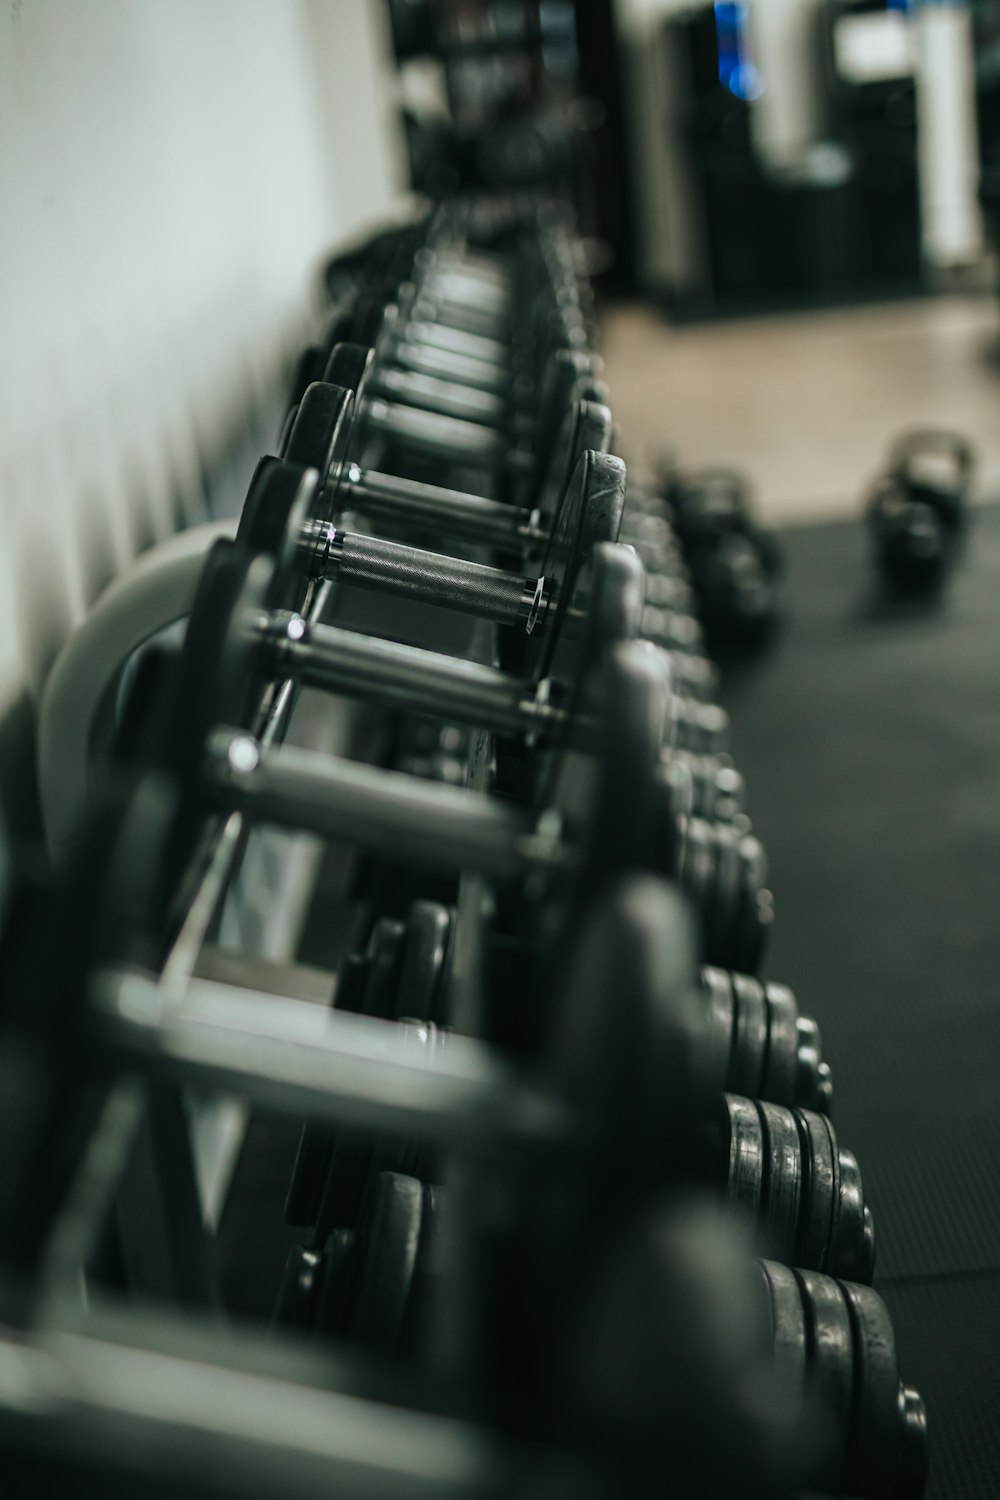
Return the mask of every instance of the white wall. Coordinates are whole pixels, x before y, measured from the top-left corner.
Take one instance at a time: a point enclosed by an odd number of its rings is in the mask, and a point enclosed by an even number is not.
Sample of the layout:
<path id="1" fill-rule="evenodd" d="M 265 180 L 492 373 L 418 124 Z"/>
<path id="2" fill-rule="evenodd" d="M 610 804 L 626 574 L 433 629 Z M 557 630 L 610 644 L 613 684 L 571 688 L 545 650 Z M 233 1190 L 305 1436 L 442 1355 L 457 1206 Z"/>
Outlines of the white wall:
<path id="1" fill-rule="evenodd" d="M 30 724 L 30 706 L 66 633 L 117 567 L 199 507 L 201 466 L 238 426 L 251 396 L 262 391 L 304 325 L 311 272 L 321 251 L 393 205 L 398 181 L 379 34 L 380 5 L 365 0 L 3 0 L 0 23 L 0 724 Z M 0 778 L 10 748 L 0 729 Z"/>

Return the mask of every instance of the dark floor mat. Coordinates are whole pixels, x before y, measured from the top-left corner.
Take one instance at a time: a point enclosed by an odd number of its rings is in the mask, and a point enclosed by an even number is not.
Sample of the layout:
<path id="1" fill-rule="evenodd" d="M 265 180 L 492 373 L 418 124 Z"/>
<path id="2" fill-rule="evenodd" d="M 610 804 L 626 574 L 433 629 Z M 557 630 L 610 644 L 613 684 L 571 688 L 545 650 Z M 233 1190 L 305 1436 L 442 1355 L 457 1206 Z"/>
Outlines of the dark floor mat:
<path id="1" fill-rule="evenodd" d="M 921 1390 L 928 1408 L 931 1462 L 928 1496 L 947 1496 L 951 1500 L 986 1500 L 1000 1494 L 1000 1447 L 996 1435 L 1000 1396 L 1000 1365 L 996 1353 L 997 1331 L 1000 1326 L 1000 1275 L 886 1287 L 884 1293 L 905 1359 L 905 1380 Z"/>
<path id="2" fill-rule="evenodd" d="M 935 1458 L 930 1495 L 952 1497 L 996 1493 L 1000 1464 L 1000 1426 L 994 1418 L 1000 1363 L 996 1337 L 998 1280 L 979 1274 L 1000 1267 L 1000 1118 L 996 1085 L 1000 1035 L 1000 507 L 977 513 L 969 551 L 943 600 L 928 607 L 881 604 L 873 584 L 863 531 L 857 524 L 804 528 L 787 533 L 789 624 L 768 656 L 727 673 L 726 700 L 734 719 L 734 752 L 747 781 L 754 824 L 768 849 L 778 912 L 768 972 L 794 985 L 804 1009 L 818 1018 L 835 1076 L 835 1120 L 841 1140 L 858 1154 L 879 1229 L 878 1277 L 896 1317 L 901 1366 L 906 1380 L 927 1389 Z"/>

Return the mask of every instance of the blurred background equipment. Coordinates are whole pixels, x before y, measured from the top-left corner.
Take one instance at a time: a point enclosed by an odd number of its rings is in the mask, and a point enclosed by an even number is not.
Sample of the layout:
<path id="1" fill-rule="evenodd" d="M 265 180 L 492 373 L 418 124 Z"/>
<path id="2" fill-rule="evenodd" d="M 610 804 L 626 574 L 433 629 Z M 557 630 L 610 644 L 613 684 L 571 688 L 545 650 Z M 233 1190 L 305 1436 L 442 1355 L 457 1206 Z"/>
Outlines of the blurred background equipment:
<path id="1" fill-rule="evenodd" d="M 962 437 L 948 432 L 917 432 L 905 435 L 894 444 L 887 474 L 878 482 L 868 504 L 868 517 L 878 566 L 886 582 L 902 590 L 925 590 L 940 586 L 954 562 L 967 524 L 968 496 L 974 470 L 974 454 Z"/>

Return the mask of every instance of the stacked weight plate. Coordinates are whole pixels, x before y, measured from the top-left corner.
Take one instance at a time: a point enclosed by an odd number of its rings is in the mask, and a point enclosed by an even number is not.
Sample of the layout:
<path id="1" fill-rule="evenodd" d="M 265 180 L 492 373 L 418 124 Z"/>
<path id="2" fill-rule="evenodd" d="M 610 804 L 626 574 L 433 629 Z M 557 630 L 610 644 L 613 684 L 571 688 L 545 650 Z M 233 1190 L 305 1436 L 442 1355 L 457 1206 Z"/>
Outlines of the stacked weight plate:
<path id="1" fill-rule="evenodd" d="M 786 987 L 760 977 L 773 903 L 667 504 L 628 485 L 594 342 L 593 308 L 568 214 L 515 197 L 443 208 L 352 253 L 330 328 L 300 358 L 277 448 L 254 472 L 236 536 L 209 551 L 182 645 L 146 654 L 123 710 L 116 775 L 91 807 L 76 859 L 60 882 L 22 875 L 5 929 L 0 1054 L 7 1088 L 0 1244 L 4 1295 L 0 1438 L 28 1483 L 71 1471 L 98 1492 L 293 1495 L 639 1494 L 661 1484 L 684 1493 L 919 1495 L 927 1445 L 921 1398 L 900 1382 L 885 1305 L 871 1289 L 876 1232 L 856 1159 L 837 1139 L 818 1029 Z M 197 1101 L 222 1094 L 299 1132 L 294 1170 L 255 1207 L 264 1238 L 285 1218 L 292 1247 L 282 1274 L 256 1291 L 269 1323 L 234 1316 L 199 1181 Z M 329 931 L 323 1004 L 220 950 L 218 928 L 248 830 L 266 824 L 316 835 L 328 851 L 311 924 Z M 304 692 L 334 718 L 355 705 L 357 733 L 338 756 L 285 742 Z"/>

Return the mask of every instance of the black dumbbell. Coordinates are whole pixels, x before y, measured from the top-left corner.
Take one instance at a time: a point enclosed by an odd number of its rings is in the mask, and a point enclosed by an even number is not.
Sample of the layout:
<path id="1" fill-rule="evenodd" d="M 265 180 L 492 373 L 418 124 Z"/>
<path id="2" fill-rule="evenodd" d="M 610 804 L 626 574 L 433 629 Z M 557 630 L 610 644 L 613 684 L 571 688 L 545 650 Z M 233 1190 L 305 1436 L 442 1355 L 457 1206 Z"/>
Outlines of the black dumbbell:
<path id="1" fill-rule="evenodd" d="M 612 649 L 586 697 L 596 723 L 617 726 L 606 738 L 602 756 L 568 751 L 549 756 L 541 776 L 537 802 L 531 807 L 312 752 L 263 748 L 250 734 L 259 709 L 250 686 L 261 646 L 254 630 L 235 629 L 226 600 L 243 599 L 249 621 L 266 611 L 274 563 L 263 557 L 250 563 L 240 548 L 228 556 L 220 548 L 194 603 L 176 687 L 176 708 L 168 712 L 163 753 L 192 789 L 198 786 L 211 805 L 241 806 L 250 816 L 352 842 L 369 854 L 418 867 L 477 868 L 496 879 L 562 881 L 627 865 L 669 862 L 676 829 L 672 785 L 661 758 L 661 735 L 668 704 L 663 669 L 654 649 L 633 641 Z M 538 821 L 546 807 L 559 809 L 559 818 Z"/>
<path id="2" fill-rule="evenodd" d="M 780 552 L 774 538 L 751 519 L 746 479 L 736 471 L 720 468 L 681 474 L 675 471 L 663 476 L 664 490 L 701 605 L 701 616 L 709 639 L 720 643 L 757 642 L 769 633 L 781 613 L 778 586 L 781 568 Z"/>
<path id="3" fill-rule="evenodd" d="M 565 703 L 532 702 L 524 684 L 492 670 L 316 626 L 311 645 L 301 618 L 276 617 L 270 613 L 275 564 L 220 542 L 213 551 L 189 626 L 180 701 L 202 706 L 191 714 L 193 747 L 174 763 L 195 770 L 213 718 L 228 727 L 210 740 L 216 751 L 208 758 L 216 793 L 250 798 L 262 817 L 308 824 L 306 788 L 313 788 L 313 816 L 330 835 L 350 838 L 355 826 L 368 853 L 387 858 L 406 849 L 410 861 L 420 850 L 416 829 L 429 831 L 426 845 L 446 867 L 474 855 L 461 836 L 449 849 L 449 832 L 459 832 L 459 818 L 491 835 L 483 852 L 487 873 L 499 874 L 495 858 L 516 875 L 516 849 L 523 839 L 527 807 L 490 805 L 459 788 L 435 787 L 434 798 L 455 798 L 450 829 L 431 832 L 443 806 L 432 809 L 418 787 L 406 791 L 406 778 L 342 763 L 334 775 L 319 757 L 261 752 L 246 732 L 262 696 L 262 681 L 295 665 L 295 677 L 316 687 L 359 689 L 359 672 L 379 672 L 381 701 L 404 709 L 456 714 L 509 732 L 530 733 L 546 727 L 556 755 L 542 764 L 542 786 L 554 775 L 573 807 L 572 767 L 586 780 L 582 762 L 604 751 L 628 764 L 631 749 L 606 713 L 602 696 L 584 685 L 582 670 L 599 677 L 598 652 L 634 613 L 633 573 L 626 551 L 601 552 L 593 620 L 609 615 L 594 632 L 567 633 L 560 662 L 556 651 L 538 658 L 557 686 L 565 684 Z M 637 835 L 644 864 L 677 874 L 698 905 L 706 960 L 749 971 L 758 965 L 771 915 L 763 850 L 745 829 L 691 817 L 685 798 L 691 771 L 662 741 L 672 702 L 665 660 L 649 643 L 622 643 L 642 681 L 624 711 L 638 726 L 635 767 L 649 820 Z M 616 794 L 627 802 L 627 780 Z M 653 764 L 642 758 L 654 746 Z"/>
<path id="4" fill-rule="evenodd" d="M 163 1090 L 178 1080 L 233 1090 L 276 1107 L 424 1132 L 446 1151 L 488 1162 L 492 1181 L 497 1147 L 508 1153 L 502 1172 L 515 1182 L 527 1165 L 527 1197 L 533 1173 L 550 1159 L 563 1185 L 572 1170 L 586 1186 L 609 1143 L 600 1131 L 595 1152 L 589 1138 L 606 1106 L 616 1105 L 608 1119 L 609 1137 L 621 1142 L 635 1132 L 638 1151 L 671 1119 L 670 1095 L 664 1096 L 658 1064 L 676 1051 L 682 995 L 673 985 L 683 975 L 687 941 L 684 911 L 669 896 L 657 904 L 655 943 L 668 945 L 667 968 L 657 955 L 635 955 L 628 907 L 600 923 L 604 941 L 625 942 L 629 964 L 652 964 L 661 981 L 653 1013 L 637 1014 L 650 995 L 593 1005 L 581 1021 L 599 1031 L 587 1042 L 578 1023 L 572 1027 L 572 1048 L 548 1059 L 557 1083 L 536 1082 L 533 1070 L 465 1038 L 451 1038 L 433 1062 L 406 1029 L 346 1017 L 347 1031 L 330 1017 L 283 997 L 264 997 L 200 980 L 179 989 L 134 965 L 158 946 L 144 903 L 151 876 L 171 831 L 172 809 L 148 783 L 130 800 L 118 825 L 94 830 L 66 909 L 47 892 L 38 905 L 53 930 L 51 990 L 40 995 L 38 972 L 17 975 L 0 1036 L 5 1055 L 42 1066 L 46 1046 L 63 1074 L 67 1050 L 72 1053 L 71 1086 L 56 1105 L 57 1123 L 66 1134 L 80 1094 L 93 1102 L 121 1076 L 145 1076 Z M 9 1194 L 15 1174 L 4 1174 L 4 1223 L 12 1218 L 45 1240 L 36 1205 L 51 1196 L 52 1178 L 40 1192 L 37 1173 L 20 1174 L 31 1201 Z M 359 1298 L 349 1298 L 351 1327 L 380 1348 L 399 1326 L 370 1294 L 367 1311 Z M 630 1027 L 636 1054 L 621 1057 L 629 1076 L 613 1083 L 604 1028 Z M 88 1130 L 72 1136 L 66 1164 L 85 1157 L 96 1111 L 91 1106 Z M 482 1200 L 474 1189 L 458 1196 L 455 1213 L 474 1223 Z M 60 1134 L 34 1119 L 49 1149 Z M 399 1272 L 398 1257 L 376 1258 L 388 1271 Z M 583 970 L 567 1000 L 578 1001 Z M 30 1113 L 35 1116 L 45 1097 L 35 1093 Z M 4 977 L 15 978 L 6 952 Z M 591 1097 L 596 1079 L 603 1085 L 600 1097 Z M 57 1018 L 66 1024 L 56 1033 L 49 1024 Z"/>
<path id="5" fill-rule="evenodd" d="M 352 511 L 414 531 L 429 530 L 444 540 L 467 542 L 544 559 L 558 526 L 563 497 L 581 455 L 588 450 L 605 453 L 611 439 L 612 422 L 609 410 L 599 404 L 571 398 L 553 403 L 552 424 L 528 504 L 516 506 L 394 475 L 364 470 L 355 460 L 362 448 L 362 427 L 351 389 L 326 382 L 312 384 L 303 395 L 280 450 L 288 461 L 319 470 L 321 497 L 320 519 L 330 520 L 342 511 Z M 357 363 L 346 346 L 340 346 L 335 364 L 363 389 L 367 355 L 361 354 Z M 596 540 L 616 540 L 621 518 L 620 502 L 612 518 L 593 534 Z M 600 506 L 595 504 L 594 526 L 598 525 Z"/>
<path id="6" fill-rule="evenodd" d="M 332 506 L 367 498 L 366 479 L 377 492 L 379 485 L 394 482 L 386 476 L 362 476 L 353 484 L 349 465 L 345 482 L 344 450 L 350 441 L 350 428 L 344 417 L 345 394 L 335 387 L 315 384 L 306 394 L 289 435 L 287 452 L 320 473 L 311 500 L 304 497 L 309 480 L 294 488 L 291 477 L 266 464 L 258 472 L 244 508 L 238 536 L 250 550 L 278 550 L 278 586 L 271 596 L 276 603 L 293 602 L 303 593 L 305 580 L 317 570 L 315 514 L 328 515 Z M 593 547 L 616 536 L 624 498 L 624 473 L 618 461 L 603 455 L 580 455 L 569 483 L 562 477 L 565 464 L 590 438 L 603 436 L 603 422 L 583 402 L 567 421 L 552 463 L 552 476 L 524 533 L 535 536 L 545 573 L 545 593 L 532 627 L 531 655 L 536 681 L 539 669 L 548 670 L 550 647 L 574 592 L 575 558 L 584 560 Z M 730 763 L 716 759 L 725 716 L 676 695 L 677 747 L 684 751 L 692 744 L 698 757 L 689 763 L 696 795 L 696 810 L 709 816 L 732 816 L 740 807 L 741 784 Z M 396 512 L 402 511 L 409 493 L 418 509 L 430 488 L 395 480 Z M 456 565 L 448 575 L 471 579 L 470 606 L 477 606 L 481 594 L 479 570 Z M 466 670 L 465 712 L 456 709 L 456 719 L 466 723 L 475 701 L 470 668 Z M 487 504 L 471 498 L 437 490 L 433 496 L 461 507 Z M 377 651 L 388 667 L 389 647 L 371 641 L 366 648 L 375 671 Z M 417 585 L 416 567 L 409 566 L 403 580 L 412 597 Z M 385 587 L 385 575 L 366 571 L 361 582 Z M 391 559 L 402 556 L 421 562 L 429 555 L 391 550 Z M 518 578 L 513 591 L 522 600 L 528 592 L 526 580 Z M 379 544 L 354 537 L 351 545 L 373 551 Z M 629 594 L 637 606 L 642 596 L 637 576 Z M 492 693 L 493 712 L 510 695 Z M 398 568 L 388 575 L 389 588 L 399 587 Z M 425 565 L 435 583 L 440 562 Z M 332 658 L 333 669 L 347 668 L 346 658 Z M 301 547 L 290 550 L 290 539 L 299 534 Z M 423 597 L 434 600 L 439 595 L 428 591 Z M 339 574 L 350 582 L 350 571 Z"/>
<path id="7" fill-rule="evenodd" d="M 281 608 L 284 601 L 302 596 L 301 536 L 308 534 L 306 516 L 315 508 L 316 472 L 271 462 L 258 469 L 236 544 L 245 543 L 248 564 L 264 540 L 279 534 L 282 548 L 273 557 L 264 597 L 220 594 L 218 611 L 231 610 L 228 627 L 220 614 L 215 626 L 254 636 L 258 652 L 246 659 L 248 699 L 260 699 L 267 682 L 290 679 L 309 687 L 364 700 L 387 709 L 484 728 L 495 734 L 559 744 L 572 734 L 575 744 L 602 743 L 604 729 L 590 722 L 580 706 L 584 684 L 610 645 L 637 637 L 644 581 L 640 562 L 629 549 L 606 541 L 589 548 L 573 546 L 552 573 L 544 613 L 533 634 L 527 672 L 519 674 L 331 625 L 312 625 L 297 612 Z M 584 454 L 568 489 L 565 505 L 580 518 L 595 490 L 606 500 L 614 485 L 624 488 L 620 464 L 606 455 Z"/>
<path id="8" fill-rule="evenodd" d="M 556 523 L 545 552 L 545 574 L 535 579 L 343 530 L 325 520 L 330 502 L 317 470 L 273 459 L 262 461 L 250 486 L 236 539 L 250 552 L 267 552 L 273 559 L 268 601 L 272 609 L 297 609 L 313 579 L 332 577 L 393 596 L 401 596 L 521 627 L 527 637 L 523 652 L 526 682 L 520 685 L 499 675 L 491 695 L 495 710 L 514 693 L 535 686 L 548 671 L 564 624 L 578 637 L 586 634 L 587 580 L 582 578 L 597 547 L 613 546 L 624 495 L 624 470 L 619 460 L 607 455 L 584 451 L 562 491 Z M 615 566 L 620 579 L 613 592 L 595 594 L 595 606 L 622 617 L 612 628 L 636 630 L 644 587 L 641 564 L 627 548 L 619 548 L 616 563 L 602 562 L 602 578 Z M 367 652 L 371 668 L 388 672 L 394 655 L 389 644 L 369 637 L 356 639 L 356 651 Z M 449 670 L 457 691 L 474 701 L 473 666 L 453 661 Z M 285 637 L 289 650 L 304 655 L 303 622 L 286 622 L 273 638 Z M 418 688 L 417 672 L 433 663 L 414 651 L 410 663 L 412 687 Z M 407 684 L 403 648 L 396 648 L 403 692 Z M 337 653 L 329 653 L 329 670 L 339 671 Z"/>
<path id="9" fill-rule="evenodd" d="M 828 1114 L 832 1106 L 833 1086 L 829 1064 L 823 1061 L 820 1034 L 815 1021 L 801 1014 L 794 994 L 785 985 L 761 982 L 749 976 L 706 966 L 700 971 L 701 987 L 711 1018 L 708 1035 L 717 1052 L 713 1061 L 714 1076 L 719 1079 L 718 1090 Z"/>
<path id="10" fill-rule="evenodd" d="M 875 1257 L 875 1229 L 870 1208 L 865 1205 L 859 1167 L 852 1153 L 840 1147 L 828 1118 L 808 1110 L 792 1109 L 761 1101 L 724 1094 L 720 1109 L 720 1144 L 728 1195 L 746 1211 L 764 1253 L 785 1264 L 805 1267 L 864 1283 L 872 1281 Z"/>
<path id="11" fill-rule="evenodd" d="M 752 978 L 705 967 L 700 976 L 699 1027 L 703 1040 L 697 1059 L 699 1086 L 705 1097 L 738 1090 L 780 1105 L 828 1108 L 832 1094 L 829 1066 L 821 1062 L 816 1024 L 800 1016 L 793 994 L 781 985 L 763 986 Z M 453 917 L 438 903 L 416 902 L 405 920 L 384 916 L 374 922 L 365 955 L 349 955 L 341 971 L 333 1001 L 339 1009 L 383 1019 L 404 1019 L 442 1024 Z M 824 1252 L 857 1254 L 866 1226 L 857 1186 L 857 1166 L 847 1152 L 827 1162 L 836 1147 L 803 1109 L 795 1114 L 806 1162 L 795 1151 L 788 1170 L 817 1179 L 813 1215 L 830 1229 L 816 1234 L 801 1187 L 793 1180 L 789 1193 L 796 1213 L 802 1208 L 802 1234 L 812 1233 L 804 1253 L 822 1267 Z M 748 1124 L 743 1116 L 754 1107 L 740 1099 L 728 1111 L 725 1135 L 730 1144 L 711 1157 L 711 1172 L 726 1179 L 736 1200 L 758 1206 L 770 1191 L 764 1166 L 768 1153 L 760 1120 Z M 323 1182 L 329 1169 L 334 1140 L 329 1130 L 313 1125 L 304 1127 L 286 1206 L 287 1222 L 303 1226 L 320 1221 Z M 359 1208 L 371 1153 L 367 1143 L 341 1152 L 338 1183 L 330 1198 L 338 1206 L 325 1216 L 325 1227 L 344 1215 L 344 1200 Z M 832 1214 L 830 1195 L 844 1203 L 843 1224 Z M 734 1121 L 742 1124 L 742 1149 L 736 1149 Z M 797 1246 L 795 1222 L 784 1227 Z M 791 1116 L 785 1109 L 772 1134 Z M 404 1158 L 392 1167 L 413 1166 Z M 778 1197 L 768 1200 L 773 1214 Z M 506 984 L 518 983 L 509 971 Z"/>
<path id="12" fill-rule="evenodd" d="M 570 475 L 585 450 L 604 448 L 611 435 L 608 409 L 586 402 L 574 403 L 562 421 L 549 454 L 547 469 L 528 506 L 516 507 L 390 475 L 367 472 L 348 460 L 355 440 L 350 410 L 341 388 L 317 382 L 305 392 L 283 445 L 287 459 L 319 470 L 322 498 L 316 507 L 326 525 L 339 509 L 352 509 L 414 529 L 520 550 L 537 557 L 543 569 L 558 573 L 563 566 L 555 550 Z M 680 742 L 685 747 L 713 757 L 725 752 L 726 717 L 718 707 L 703 708 L 683 695 L 712 689 L 711 673 L 699 671 L 700 661 L 683 658 L 672 661 L 681 696 L 676 708 Z M 621 514 L 621 496 L 610 504 L 611 486 L 588 490 L 579 536 L 581 548 L 615 538 Z M 240 533 L 250 546 L 273 550 L 285 536 L 286 522 L 279 514 L 276 525 L 257 515 L 257 501 L 251 501 L 245 509 Z M 473 579 L 472 603 L 481 598 L 480 573 L 457 566 L 449 571 L 451 581 L 461 574 Z M 518 577 L 507 594 L 522 613 L 527 581 Z M 311 568 L 316 566 L 315 532 L 311 532 L 303 550 Z M 706 764 L 701 782 L 710 786 L 718 768 Z M 411 591 L 419 579 L 413 566 L 404 573 Z M 729 784 L 720 791 L 719 801 L 733 794 Z M 389 580 L 396 582 L 400 569 L 392 569 Z M 646 579 L 655 592 L 657 577 Z M 646 612 L 643 625 L 655 624 Z"/>
<path id="13" fill-rule="evenodd" d="M 911 433 L 898 440 L 891 451 L 889 472 L 877 483 L 868 501 L 867 518 L 879 570 L 885 581 L 902 590 L 932 589 L 942 583 L 956 558 L 966 527 L 968 493 L 974 468 L 974 455 L 971 446 L 958 435 L 941 430 Z"/>
<path id="14" fill-rule="evenodd" d="M 704 967 L 700 974 L 699 1014 L 704 1040 L 697 1062 L 704 1095 L 739 1093 L 776 1104 L 828 1111 L 832 1096 L 830 1066 L 821 1061 L 817 1024 L 800 1015 L 793 993 L 782 985 L 763 985 L 749 976 Z M 410 1019 L 442 1025 L 448 1020 L 445 1002 L 454 920 L 453 912 L 438 902 L 415 901 L 404 920 L 383 915 L 374 922 L 364 954 L 349 954 L 341 967 L 333 1001 L 339 1009 L 383 1019 Z M 323 1182 L 329 1167 L 334 1138 L 327 1127 L 308 1124 L 303 1130 L 285 1209 L 287 1223 L 311 1227 L 319 1218 Z M 745 1170 L 746 1161 L 731 1158 L 730 1175 Z"/>
<path id="15" fill-rule="evenodd" d="M 828 1120 L 813 1113 L 726 1095 L 721 1102 L 721 1152 L 715 1146 L 715 1134 L 694 1121 L 678 1128 L 679 1171 L 692 1170 L 721 1188 L 726 1200 L 738 1207 L 752 1231 L 760 1251 L 786 1263 L 869 1283 L 874 1267 L 874 1220 L 864 1200 L 860 1174 L 854 1155 L 839 1146 Z M 289 1193 L 289 1218 L 314 1227 L 313 1248 L 321 1247 L 335 1226 L 355 1227 L 368 1212 L 373 1185 L 386 1170 L 425 1175 L 430 1162 L 417 1141 L 404 1138 L 376 1143 L 370 1133 L 355 1130 L 332 1134 L 305 1130 Z M 699 1097 L 708 1093 L 713 1081 L 701 1067 L 697 1079 Z M 705 1017 L 699 1018 L 699 1027 L 704 1033 Z M 421 1037 L 436 1034 L 420 1029 Z"/>
<path id="16" fill-rule="evenodd" d="M 872 1289 L 764 1260 L 760 1266 L 778 1370 L 784 1377 L 789 1391 L 796 1391 L 827 1419 L 827 1441 L 815 1450 L 810 1473 L 803 1475 L 803 1487 L 811 1491 L 884 1499 L 919 1500 L 926 1479 L 928 1458 L 925 1408 L 919 1394 L 899 1381 L 892 1324 L 884 1303 Z"/>
<path id="17" fill-rule="evenodd" d="M 373 438 L 389 442 L 394 448 L 444 462 L 494 470 L 507 483 L 529 491 L 544 479 L 565 412 L 579 399 L 601 398 L 592 404 L 601 407 L 606 391 L 593 378 L 590 356 L 571 350 L 555 350 L 547 360 L 535 394 L 530 421 L 510 432 L 433 410 L 382 398 L 376 390 L 378 365 L 374 351 L 361 344 L 337 343 L 330 352 L 322 377 L 328 384 L 350 388 L 355 394 L 356 445 Z"/>
<path id="18" fill-rule="evenodd" d="M 315 1007 L 198 981 L 177 991 L 132 967 L 117 971 L 112 953 L 132 960 L 149 947 L 148 938 L 138 948 L 129 928 L 166 836 L 139 817 L 120 841 L 126 854 L 105 882 L 90 849 L 83 852 L 82 906 L 69 925 L 82 942 L 54 942 L 50 951 L 64 967 L 52 999 L 72 1023 L 74 1070 L 77 1086 L 84 1087 L 89 1057 L 102 1057 L 102 1077 L 110 1064 L 169 1079 L 246 1094 L 263 1103 L 371 1128 L 417 1132 L 448 1150 L 492 1160 L 500 1142 L 518 1158 L 527 1149 L 534 1165 L 551 1158 L 565 1187 L 569 1163 L 578 1160 L 603 1199 L 603 1160 L 611 1170 L 623 1148 L 643 1156 L 673 1127 L 683 1091 L 675 1074 L 664 1088 L 690 1034 L 680 1002 L 690 959 L 679 908 L 663 905 L 663 888 L 649 880 L 632 884 L 585 921 L 573 973 L 566 976 L 562 1041 L 555 1032 L 557 1071 L 568 1086 L 559 1103 L 522 1082 L 512 1096 L 510 1074 L 488 1050 L 453 1037 L 432 1063 L 410 1050 L 415 1030 L 328 1016 L 317 1027 Z M 578 1134 L 572 1100 L 588 1097 L 588 1127 L 597 1109 L 610 1131 Z M 37 1027 L 46 1007 L 36 1004 L 20 1008 L 30 1028 Z M 611 978 L 624 984 L 610 1008 L 605 993 Z M 85 980 L 93 1008 L 81 1007 L 76 987 Z M 107 911 L 108 887 L 125 905 L 117 914 Z M 112 951 L 93 949 L 103 936 Z"/>

